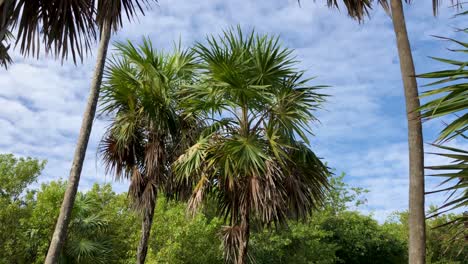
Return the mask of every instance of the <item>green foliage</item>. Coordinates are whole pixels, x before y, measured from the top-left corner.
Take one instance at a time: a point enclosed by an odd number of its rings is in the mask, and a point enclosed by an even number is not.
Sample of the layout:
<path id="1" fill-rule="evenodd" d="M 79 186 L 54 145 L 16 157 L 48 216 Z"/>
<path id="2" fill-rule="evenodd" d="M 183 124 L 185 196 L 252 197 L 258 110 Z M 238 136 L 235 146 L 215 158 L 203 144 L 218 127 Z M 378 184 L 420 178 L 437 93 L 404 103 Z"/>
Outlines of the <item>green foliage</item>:
<path id="1" fill-rule="evenodd" d="M 13 200 L 17 200 L 19 196 L 29 184 L 35 182 L 41 171 L 44 167 L 46 162 L 30 158 L 16 158 L 10 154 L 0 154 L 0 197 L 5 197 Z"/>
<path id="2" fill-rule="evenodd" d="M 9 155 L 0 155 L 0 177 L 2 181 L 2 194 L 0 198 L 0 253 L 0 263 L 43 263 L 49 244 L 49 239 L 53 232 L 56 218 L 59 212 L 66 186 L 64 182 L 51 182 L 47 184 L 42 184 L 39 189 L 27 190 L 39 175 L 45 163 L 34 159 L 19 159 Z M 72 214 L 72 218 L 64 249 L 61 255 L 61 263 L 127 263 L 127 259 L 131 256 L 133 258 L 138 228 L 134 223 L 138 222 L 137 217 L 128 208 L 128 201 L 126 196 L 122 194 L 118 195 L 112 192 L 110 185 L 96 186 L 86 193 L 79 193 Z"/>
<path id="3" fill-rule="evenodd" d="M 420 78 L 435 79 L 436 81 L 425 86 L 437 87 L 421 94 L 421 98 L 431 96 L 433 98 L 421 106 L 423 118 L 431 119 L 438 118 L 450 118 L 451 120 L 439 134 L 438 140 L 442 145 L 435 145 L 441 152 L 435 154 L 450 160 L 450 163 L 429 167 L 427 168 L 436 172 L 428 176 L 441 177 L 442 181 L 440 189 L 428 193 L 428 194 L 444 192 L 448 194 L 448 198 L 440 207 L 433 211 L 430 217 L 438 216 L 444 213 L 459 209 L 465 209 L 468 205 L 468 151 L 443 145 L 444 142 L 457 138 L 464 140 L 468 138 L 465 134 L 468 130 L 468 84 L 466 81 L 468 78 L 468 61 L 463 57 L 468 51 L 468 42 L 450 38 L 438 37 L 449 41 L 456 44 L 459 48 L 450 50 L 457 56 L 458 60 L 439 58 L 432 58 L 442 63 L 451 68 L 443 70 L 419 75 Z M 468 212 L 452 220 L 448 223 L 458 230 L 450 240 L 464 239 L 467 235 L 466 226 L 468 223 Z M 468 31 L 466 29 L 457 31 L 462 35 L 467 34 Z M 468 14 L 465 12 L 459 15 L 463 17 Z"/>
<path id="4" fill-rule="evenodd" d="M 366 203 L 366 199 L 364 198 L 364 194 L 368 193 L 368 190 L 360 187 L 353 187 L 348 185 L 344 181 L 345 174 L 342 173 L 338 176 L 331 175 L 329 178 L 330 190 L 324 200 L 323 209 L 327 210 L 335 214 L 342 212 L 348 209 L 352 206 L 354 210 Z"/>
<path id="5" fill-rule="evenodd" d="M 222 222 L 219 218 L 213 218 L 209 219 L 203 214 L 199 213 L 193 216 L 186 215 L 186 204 L 179 202 L 169 202 L 162 199 L 159 199 L 154 219 L 154 223 L 152 233 L 154 237 L 150 242 L 150 247 L 152 251 L 147 263 L 191 263 L 195 264 L 214 263 L 223 263 L 221 244 L 218 233 Z"/>
<path id="6" fill-rule="evenodd" d="M 23 262 L 22 257 L 22 250 L 27 247 L 27 242 L 29 238 L 27 232 L 27 222 L 22 220 L 30 217 L 32 210 L 28 205 L 31 200 L 33 195 L 33 191 L 26 191 L 26 187 L 32 183 L 35 182 L 41 171 L 45 165 L 45 162 L 30 158 L 17 158 L 10 154 L 0 154 L 0 249 L 0 264 L 7 260 L 13 260 L 18 257 L 18 262 Z"/>
<path id="7" fill-rule="evenodd" d="M 465 237 L 461 237 L 456 234 L 460 230 L 451 225 L 446 225 L 461 217 L 456 214 L 451 214 L 447 214 L 432 218 L 427 223 L 429 230 L 427 233 L 428 255 L 428 263 L 441 264 L 458 264 L 467 263 L 468 259 L 468 249 Z"/>
<path id="8" fill-rule="evenodd" d="M 256 263 L 275 263 L 294 264 L 298 263 L 330 264 L 334 264 L 338 259 L 336 252 L 339 247 L 336 243 L 330 241 L 333 233 L 320 228 L 318 221 L 312 220 L 313 221 L 301 222 L 294 221 L 289 223 L 288 229 L 270 230 L 261 230 L 253 234 L 251 241 L 252 254 Z"/>
<path id="9" fill-rule="evenodd" d="M 252 225 L 249 256 L 258 264 L 280 263 L 285 264 L 312 264 L 369 263 L 398 264 L 407 262 L 407 213 L 395 213 L 393 218 L 381 226 L 373 218 L 351 210 L 361 205 L 365 201 L 362 196 L 367 190 L 352 187 L 344 182 L 344 174 L 330 177 L 330 194 L 324 205 L 305 221 L 289 221 L 288 226 L 279 225 L 272 229 L 265 229 L 258 225 Z M 43 263 L 65 188 L 65 182 L 51 182 L 29 191 L 25 191 L 40 173 L 43 163 L 33 159 L 17 159 L 12 156 L 3 156 L 2 170 L 4 183 L 16 181 L 15 193 L 20 193 L 15 201 L 2 195 L 0 215 L 1 240 L 0 263 L 15 263 L 20 264 Z M 133 263 L 140 231 L 141 218 L 129 206 L 130 202 L 126 195 L 114 193 L 110 185 L 96 185 L 87 191 L 78 193 L 65 246 L 61 256 L 61 263 L 109 263 L 128 264 Z M 149 264 L 165 263 L 180 264 L 224 263 L 220 230 L 224 220 L 216 217 L 216 206 L 209 202 L 196 215 L 187 215 L 186 203 L 167 200 L 161 197 L 157 204 L 147 260 Z M 448 240 L 456 230 L 448 226 L 433 229 L 437 226 L 444 225 L 459 216 L 453 214 L 428 219 L 428 264 L 466 264 L 467 249 L 463 240 L 452 241 Z M 22 180 L 14 179 L 17 174 Z M 20 170 L 16 168 L 30 168 Z"/>
<path id="10" fill-rule="evenodd" d="M 323 229 L 334 233 L 330 240 L 339 245 L 336 255 L 340 261 L 337 263 L 354 263 L 358 264 L 375 263 L 403 263 L 407 262 L 405 254 L 406 249 L 405 245 L 385 231 L 375 220 L 368 216 L 364 216 L 356 212 L 343 212 L 338 215 L 327 218 L 321 225 Z"/>
<path id="11" fill-rule="evenodd" d="M 460 215 L 455 214 L 438 215 L 425 221 L 427 228 L 426 231 L 426 258 L 428 264 L 462 264 L 466 263 L 468 254 L 468 249 L 464 238 L 458 238 L 455 234 L 459 231 L 450 224 L 454 219 L 460 218 Z M 396 212 L 384 223 L 383 228 L 387 230 L 391 235 L 401 241 L 406 248 L 406 246 L 408 239 L 408 211 L 404 212 Z M 429 211 L 434 212 L 437 208 L 433 205 Z M 453 239 L 455 236 L 457 239 Z"/>

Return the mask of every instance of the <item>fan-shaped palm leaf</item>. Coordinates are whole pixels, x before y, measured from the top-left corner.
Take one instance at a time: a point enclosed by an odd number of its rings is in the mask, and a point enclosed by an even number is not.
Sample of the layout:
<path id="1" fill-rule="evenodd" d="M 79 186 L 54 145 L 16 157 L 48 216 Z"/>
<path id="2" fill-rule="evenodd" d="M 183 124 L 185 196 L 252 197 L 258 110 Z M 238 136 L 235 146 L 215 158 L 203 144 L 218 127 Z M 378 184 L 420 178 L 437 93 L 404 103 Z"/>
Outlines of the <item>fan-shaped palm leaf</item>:
<path id="1" fill-rule="evenodd" d="M 118 179 L 125 178 L 130 180 L 129 195 L 134 202 L 135 208 L 143 212 L 143 224 L 142 235 L 138 252 L 138 263 L 144 262 L 149 234 L 153 217 L 156 198 L 160 191 L 171 197 L 177 197 L 179 192 L 183 192 L 172 178 L 169 168 L 172 161 L 192 143 L 197 136 L 197 121 L 194 115 L 186 116 L 182 114 L 178 105 L 177 93 L 181 85 L 193 83 L 194 76 L 194 53 L 177 48 L 172 55 L 155 51 L 150 40 L 144 39 L 142 45 L 136 46 L 129 42 L 116 44 L 117 53 L 110 61 L 105 73 L 105 80 L 101 94 L 102 104 L 101 111 L 103 115 L 110 116 L 112 121 L 100 145 L 100 150 L 107 172 L 115 174 Z"/>
<path id="2" fill-rule="evenodd" d="M 219 214 L 224 217 L 229 226 L 223 232 L 226 259 L 231 259 L 238 263 L 245 263 L 247 256 L 247 249 L 250 221 L 266 224 L 284 224 L 289 217 L 304 217 L 320 204 L 327 186 L 327 169 L 303 141 L 308 141 L 309 123 L 316 120 L 313 113 L 323 100 L 323 95 L 317 92 L 320 87 L 308 86 L 308 80 L 303 78 L 303 73 L 295 69 L 296 63 L 291 50 L 281 47 L 278 38 L 258 35 L 253 32 L 245 34 L 239 28 L 227 30 L 220 37 L 209 37 L 206 44 L 196 43 L 195 50 L 201 61 L 201 72 L 199 82 L 186 87 L 180 93 L 182 98 L 181 105 L 190 113 L 204 116 L 209 122 L 196 143 L 177 159 L 174 166 L 174 171 L 182 182 L 190 182 L 194 188 L 189 203 L 189 210 L 196 210 L 208 197 L 217 200 Z"/>

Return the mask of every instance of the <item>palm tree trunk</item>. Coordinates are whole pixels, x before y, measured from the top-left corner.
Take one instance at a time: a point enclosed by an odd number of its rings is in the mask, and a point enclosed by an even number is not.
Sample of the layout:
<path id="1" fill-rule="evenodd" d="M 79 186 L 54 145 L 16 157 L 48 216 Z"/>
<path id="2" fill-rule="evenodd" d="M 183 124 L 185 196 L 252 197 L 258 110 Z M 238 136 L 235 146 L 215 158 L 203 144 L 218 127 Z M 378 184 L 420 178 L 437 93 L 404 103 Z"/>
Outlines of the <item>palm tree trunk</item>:
<path id="1" fill-rule="evenodd" d="M 407 32 L 402 4 L 402 0 L 391 0 L 392 19 L 396 36 L 398 50 L 405 95 L 407 116 L 408 128 L 409 162 L 409 260 L 410 264 L 425 264 L 425 220 L 424 197 L 424 162 L 423 143 L 422 128 L 419 109 L 420 104 L 418 96 L 418 91 L 413 60 Z"/>
<path id="2" fill-rule="evenodd" d="M 72 165 L 68 181 L 67 187 L 53 235 L 49 248 L 45 262 L 47 264 L 56 264 L 66 238 L 67 229 L 69 223 L 74 202 L 78 187 L 87 147 L 97 106 L 98 99 L 109 41 L 111 34 L 111 27 L 110 23 L 104 23 L 101 31 L 101 35 L 97 57 L 97 61 L 91 85 L 90 93 L 84 114 Z"/>
<path id="3" fill-rule="evenodd" d="M 155 202 L 153 202 L 148 209 L 149 210 L 145 210 L 145 211 L 142 223 L 142 232 L 137 252 L 137 264 L 142 264 L 145 262 L 146 254 L 147 256 L 148 243 L 150 235 L 151 228 L 153 220 L 155 208 Z"/>
<path id="4" fill-rule="evenodd" d="M 242 234 L 241 235 L 242 242 L 238 251 L 238 253 L 237 264 L 246 264 L 247 262 L 247 256 L 249 237 L 250 233 L 249 218 L 249 210 L 247 207 L 242 209 L 240 226 Z"/>

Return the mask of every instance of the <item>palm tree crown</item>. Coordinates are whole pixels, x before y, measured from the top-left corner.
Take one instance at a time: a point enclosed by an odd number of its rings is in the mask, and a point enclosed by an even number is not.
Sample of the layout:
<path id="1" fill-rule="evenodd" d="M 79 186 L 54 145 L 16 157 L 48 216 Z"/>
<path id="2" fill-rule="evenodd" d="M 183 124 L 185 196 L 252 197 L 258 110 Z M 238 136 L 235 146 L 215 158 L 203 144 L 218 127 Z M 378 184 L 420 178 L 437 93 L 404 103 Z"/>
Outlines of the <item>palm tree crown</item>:
<path id="1" fill-rule="evenodd" d="M 226 31 L 220 38 L 210 37 L 207 45 L 198 43 L 195 48 L 199 57 L 201 70 L 198 81 L 195 85 L 187 86 L 181 94 L 183 107 L 188 113 L 205 116 L 209 124 L 196 143 L 175 162 L 175 171 L 182 181 L 190 182 L 195 186 L 189 205 L 192 210 L 197 209 L 204 199 L 210 197 L 215 199 L 219 206 L 219 211 L 231 226 L 225 230 L 225 245 L 227 257 L 232 257 L 237 261 L 245 258 L 245 252 L 235 253 L 241 243 L 248 243 L 248 227 L 251 212 L 257 221 L 264 224 L 283 223 L 290 216 L 301 217 L 305 216 L 320 203 L 327 186 L 327 169 L 307 145 L 308 141 L 309 123 L 316 120 L 312 112 L 323 100 L 323 95 L 317 92 L 320 86 L 312 87 L 307 85 L 309 79 L 303 79 L 303 72 L 294 69 L 296 62 L 291 55 L 292 51 L 281 47 L 277 38 L 257 35 L 253 32 L 246 36 L 239 29 Z"/>
<path id="2" fill-rule="evenodd" d="M 125 44 L 121 43 L 115 45 L 119 55 L 113 57 L 105 73 L 105 82 L 102 87 L 101 98 L 102 106 L 101 113 L 112 116 L 111 123 L 100 147 L 104 162 L 108 171 L 114 172 L 118 179 L 122 177 L 131 179 L 130 194 L 135 200 L 137 207 L 142 208 L 155 199 L 158 188 L 166 187 L 170 171 L 168 165 L 179 150 L 196 127 L 191 124 L 192 118 L 184 118 L 180 115 L 176 93 L 182 83 L 190 83 L 193 77 L 194 63 L 192 53 L 178 50 L 172 55 L 156 52 L 149 40 L 144 40 L 140 47 L 136 47 L 129 42 Z"/>

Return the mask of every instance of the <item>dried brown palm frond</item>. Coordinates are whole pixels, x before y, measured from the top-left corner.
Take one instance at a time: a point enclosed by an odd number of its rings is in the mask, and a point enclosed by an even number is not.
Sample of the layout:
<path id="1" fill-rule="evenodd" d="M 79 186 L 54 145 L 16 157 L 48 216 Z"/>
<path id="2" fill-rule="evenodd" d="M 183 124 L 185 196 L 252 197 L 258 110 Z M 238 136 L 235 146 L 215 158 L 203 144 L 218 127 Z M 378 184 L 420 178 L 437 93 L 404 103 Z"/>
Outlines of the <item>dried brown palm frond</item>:
<path id="1" fill-rule="evenodd" d="M 167 151 L 165 148 L 165 142 L 163 136 L 156 135 L 151 137 L 145 144 L 144 161 L 144 173 L 147 178 L 151 179 L 155 182 L 159 183 L 163 183 L 166 181 L 167 175 L 166 171 L 167 165 L 166 157 L 168 156 Z"/>
<path id="2" fill-rule="evenodd" d="M 289 214 L 297 218 L 303 218 L 310 214 L 311 211 L 320 207 L 327 192 L 329 187 L 328 178 L 329 170 L 315 154 L 304 144 L 300 142 L 296 142 L 291 149 L 287 151 L 288 154 L 291 158 L 286 167 L 290 169 L 287 177 L 285 177 L 283 185 L 285 189 L 285 192 L 291 194 L 287 196 L 287 208 L 289 208 Z"/>
<path id="3" fill-rule="evenodd" d="M 237 225 L 232 226 L 224 226 L 221 231 L 222 243 L 224 250 L 224 255 L 227 262 L 237 263 L 239 258 L 238 254 L 238 250 L 241 246 L 243 242 L 243 233 L 241 227 Z"/>
<path id="4" fill-rule="evenodd" d="M 98 149 L 103 161 L 106 173 L 114 174 L 117 180 L 128 179 L 133 179 L 135 171 L 140 166 L 138 158 L 139 154 L 142 149 L 141 144 L 123 144 L 117 140 L 115 136 L 111 133 L 107 133 L 103 138 L 100 143 Z"/>
<path id="5" fill-rule="evenodd" d="M 372 4 L 371 6 L 372 1 L 370 0 L 342 0 L 342 2 L 345 6 L 350 17 L 356 18 L 360 21 L 364 19 L 364 17 L 369 15 L 369 12 L 372 7 Z M 339 8 L 340 2 L 337 0 L 327 0 L 327 6 L 330 7 Z"/>

